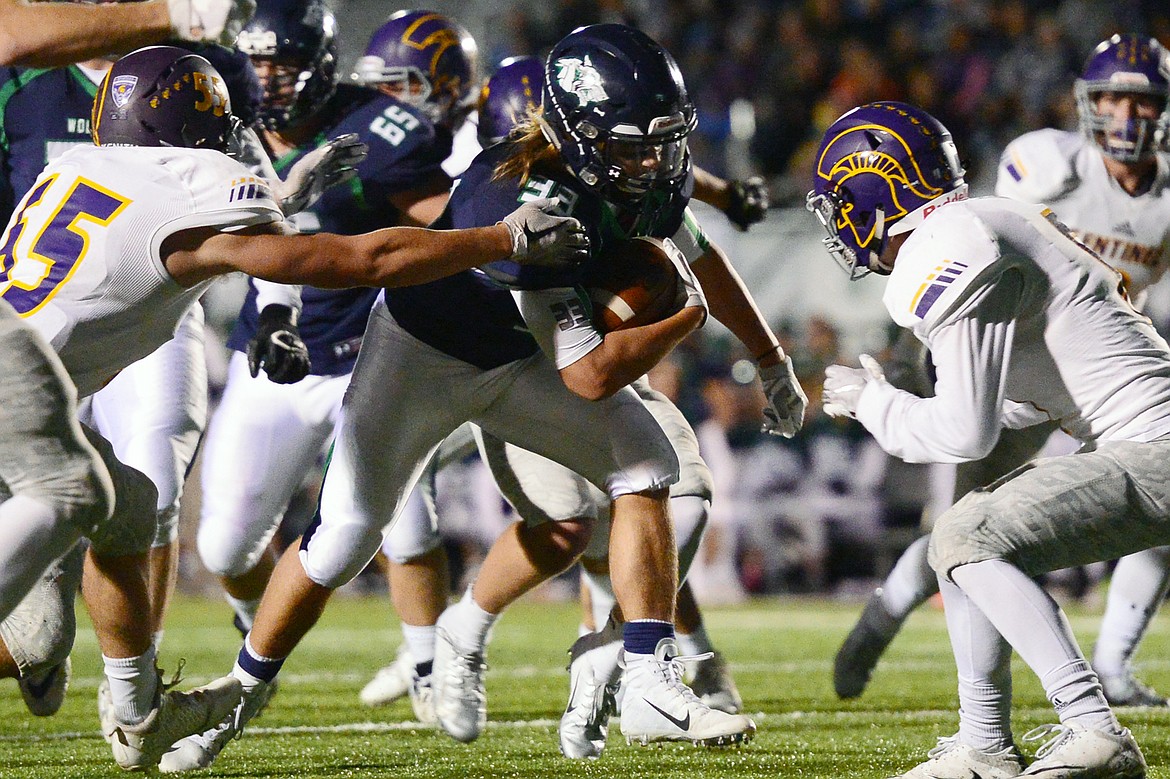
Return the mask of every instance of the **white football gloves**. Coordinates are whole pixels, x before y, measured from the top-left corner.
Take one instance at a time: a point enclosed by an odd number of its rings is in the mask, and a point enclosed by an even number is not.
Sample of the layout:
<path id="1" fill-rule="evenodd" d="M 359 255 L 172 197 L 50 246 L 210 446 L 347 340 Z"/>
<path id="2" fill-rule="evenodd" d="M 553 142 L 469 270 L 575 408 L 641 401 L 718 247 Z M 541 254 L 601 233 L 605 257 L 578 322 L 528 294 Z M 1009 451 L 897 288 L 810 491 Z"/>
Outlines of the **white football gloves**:
<path id="1" fill-rule="evenodd" d="M 229 47 L 234 46 L 237 35 L 254 14 L 256 7 L 256 0 L 167 0 L 173 33 L 180 40 L 217 43 Z"/>
<path id="2" fill-rule="evenodd" d="M 829 416 L 836 417 L 848 416 L 855 419 L 861 393 L 870 382 L 887 383 L 883 370 L 876 360 L 868 354 L 862 354 L 858 357 L 862 367 L 856 368 L 840 365 L 831 365 L 826 368 L 826 377 L 823 387 L 823 409 Z"/>
<path id="3" fill-rule="evenodd" d="M 808 402 L 807 397 L 795 375 L 790 357 L 786 356 L 779 364 L 757 367 L 766 398 L 767 404 L 763 410 L 764 420 L 762 431 L 771 434 L 791 438 L 799 431 L 803 423 L 803 416 Z"/>
<path id="4" fill-rule="evenodd" d="M 357 134 L 350 133 L 338 137 L 304 156 L 293 165 L 284 179 L 271 182 L 274 195 L 286 216 L 302 211 L 314 204 L 327 189 L 351 179 L 357 175 L 356 167 L 367 157 L 368 148 L 359 138 Z"/>
<path id="5" fill-rule="evenodd" d="M 686 298 L 682 307 L 700 307 L 703 313 L 703 318 L 699 325 L 700 328 L 706 321 L 708 313 L 708 305 L 700 283 L 683 254 L 670 239 L 660 239 L 659 242 L 674 266 L 680 278 Z"/>
<path id="6" fill-rule="evenodd" d="M 521 264 L 571 268 L 585 261 L 589 255 L 589 238 L 584 228 L 576 218 L 559 216 L 549 212 L 560 203 L 556 198 L 542 198 L 525 203 L 500 221 L 508 230 L 512 239 L 513 251 L 510 259 Z"/>

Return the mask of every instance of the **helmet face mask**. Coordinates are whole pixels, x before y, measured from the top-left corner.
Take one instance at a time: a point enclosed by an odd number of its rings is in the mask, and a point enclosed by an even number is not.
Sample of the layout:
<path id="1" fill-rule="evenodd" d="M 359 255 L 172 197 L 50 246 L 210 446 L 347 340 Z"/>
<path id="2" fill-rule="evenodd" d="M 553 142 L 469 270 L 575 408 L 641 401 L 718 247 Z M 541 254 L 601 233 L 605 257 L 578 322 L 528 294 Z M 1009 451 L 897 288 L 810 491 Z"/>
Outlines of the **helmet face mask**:
<path id="1" fill-rule="evenodd" d="M 184 49 L 168 46 L 150 46 L 132 52 L 117 60 L 104 77 L 92 108 L 91 124 L 94 143 L 100 146 L 134 146 L 209 149 L 226 152 L 238 122 L 231 112 L 231 104 L 222 76 L 207 60 Z"/>
<path id="2" fill-rule="evenodd" d="M 372 36 L 363 56 L 358 59 L 351 78 L 360 85 L 378 88 L 419 109 L 435 123 L 455 129 L 475 106 L 478 64 L 478 49 L 474 40 L 464 28 L 442 14 L 421 10 L 395 12 Z"/>
<path id="3" fill-rule="evenodd" d="M 691 171 L 686 139 L 697 125 L 697 116 L 676 63 L 670 54 L 642 32 L 616 23 L 579 28 L 556 44 L 547 59 L 543 89 L 543 128 L 569 167 L 584 185 L 619 203 L 635 203 L 652 192 L 670 195 L 680 192 Z"/>
<path id="4" fill-rule="evenodd" d="M 967 197 L 967 186 L 954 143 L 945 127 L 927 112 L 907 104 L 885 101 L 860 106 L 842 116 L 827 130 L 817 155 L 813 190 L 808 193 L 806 206 L 828 232 L 823 245 L 854 280 L 872 271 L 889 272 L 879 261 L 890 237 L 912 230 L 941 205 Z"/>
<path id="5" fill-rule="evenodd" d="M 237 36 L 236 46 L 252 59 L 264 89 L 262 104 L 258 112 L 261 123 L 269 130 L 278 131 L 294 126 L 317 113 L 335 92 L 337 50 L 335 17 L 323 0 L 260 0 L 256 14 Z"/>
<path id="6" fill-rule="evenodd" d="M 1074 88 L 1081 131 L 1096 143 L 1106 156 L 1128 163 L 1151 159 L 1155 151 L 1170 138 L 1170 55 L 1156 40 L 1129 34 L 1114 36 L 1098 45 L 1088 59 Z"/>

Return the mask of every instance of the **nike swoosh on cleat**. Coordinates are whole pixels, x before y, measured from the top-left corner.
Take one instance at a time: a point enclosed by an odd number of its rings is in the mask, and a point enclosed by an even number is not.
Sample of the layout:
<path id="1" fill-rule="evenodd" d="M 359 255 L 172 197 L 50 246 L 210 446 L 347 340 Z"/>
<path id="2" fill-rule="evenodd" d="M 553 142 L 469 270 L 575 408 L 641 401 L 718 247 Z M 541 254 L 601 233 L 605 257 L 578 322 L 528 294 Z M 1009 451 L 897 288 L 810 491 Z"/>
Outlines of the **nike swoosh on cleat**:
<path id="1" fill-rule="evenodd" d="M 684 731 L 688 731 L 691 719 L 690 712 L 687 712 L 686 717 L 681 719 L 677 718 L 654 704 L 647 699 L 643 698 L 646 703 L 668 720 Z"/>
<path id="2" fill-rule="evenodd" d="M 43 682 L 36 684 L 30 681 L 26 684 L 26 688 L 35 698 L 42 698 L 48 692 L 61 671 L 60 667 L 57 667 L 47 676 Z"/>

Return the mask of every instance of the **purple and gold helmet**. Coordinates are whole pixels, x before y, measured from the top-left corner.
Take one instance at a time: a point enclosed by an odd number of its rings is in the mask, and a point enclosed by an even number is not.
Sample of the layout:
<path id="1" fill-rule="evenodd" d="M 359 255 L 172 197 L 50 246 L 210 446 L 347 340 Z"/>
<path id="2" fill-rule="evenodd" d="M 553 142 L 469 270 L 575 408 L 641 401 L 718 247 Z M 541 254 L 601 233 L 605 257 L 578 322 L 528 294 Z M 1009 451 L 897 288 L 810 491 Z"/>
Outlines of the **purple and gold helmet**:
<path id="1" fill-rule="evenodd" d="M 478 115 L 478 135 L 481 145 L 486 147 L 504 139 L 516 125 L 523 121 L 529 112 L 540 107 L 544 68 L 542 61 L 538 57 L 524 56 L 505 59 L 484 85 L 480 93 Z"/>
<path id="2" fill-rule="evenodd" d="M 181 48 L 169 46 L 151 46 L 133 51 L 116 61 L 103 79 L 92 109 L 91 125 L 94 144 L 101 146 L 128 146 L 202 148 L 225 151 L 237 120 L 232 114 L 230 100 L 221 75 L 206 59 Z"/>
<path id="3" fill-rule="evenodd" d="M 1170 111 L 1167 106 L 1170 95 L 1170 54 L 1154 39 L 1131 34 L 1112 36 L 1109 40 L 1101 42 L 1087 60 L 1080 78 L 1075 82 L 1074 89 L 1082 132 L 1097 143 L 1106 155 L 1124 162 L 1132 162 L 1150 157 L 1170 132 Z M 1159 102 L 1161 109 L 1156 119 L 1131 117 L 1122 126 L 1110 116 L 1098 114 L 1096 108 L 1098 96 L 1108 93 L 1151 95 Z"/>
<path id="4" fill-rule="evenodd" d="M 639 199 L 651 191 L 674 193 L 681 189 L 689 176 L 691 163 L 686 140 L 697 125 L 697 115 L 675 59 L 660 45 L 638 29 L 620 24 L 600 24 L 578 28 L 553 46 L 547 60 L 544 79 L 543 114 L 547 134 L 573 172 L 588 187 L 613 200 Z"/>
<path id="5" fill-rule="evenodd" d="M 966 198 L 967 186 L 955 146 L 948 130 L 928 112 L 908 104 L 883 100 L 854 108 L 835 121 L 826 132 L 815 158 L 814 185 L 805 202 L 828 232 L 825 247 L 854 280 L 879 267 L 875 264 L 890 237 L 916 228 L 938 205 Z"/>
<path id="6" fill-rule="evenodd" d="M 396 97 L 421 109 L 436 123 L 455 128 L 474 106 L 474 89 L 478 81 L 478 50 L 475 41 L 465 29 L 448 17 L 435 12 L 422 10 L 402 10 L 394 13 L 371 37 L 364 56 L 358 59 L 351 79 L 362 85 L 374 87 L 385 85 L 393 88 Z"/>

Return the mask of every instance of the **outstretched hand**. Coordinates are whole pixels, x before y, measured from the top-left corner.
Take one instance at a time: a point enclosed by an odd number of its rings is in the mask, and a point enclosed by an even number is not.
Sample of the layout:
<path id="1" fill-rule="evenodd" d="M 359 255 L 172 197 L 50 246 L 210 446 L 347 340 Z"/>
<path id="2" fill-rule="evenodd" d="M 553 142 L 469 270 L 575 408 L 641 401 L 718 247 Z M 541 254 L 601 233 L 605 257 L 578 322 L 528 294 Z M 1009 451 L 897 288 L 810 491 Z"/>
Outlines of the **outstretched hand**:
<path id="1" fill-rule="evenodd" d="M 862 392 L 870 382 L 879 382 L 886 383 L 884 372 L 877 360 L 867 354 L 862 354 L 858 357 L 862 367 L 856 368 L 840 365 L 831 365 L 827 367 L 823 393 L 823 409 L 829 416 L 836 417 L 845 416 L 855 418 Z"/>
<path id="2" fill-rule="evenodd" d="M 521 264 L 570 269 L 584 262 L 589 256 L 589 238 L 582 224 L 575 218 L 555 215 L 552 211 L 559 203 L 555 198 L 542 198 L 525 203 L 501 220 L 512 238 L 513 252 L 510 259 Z"/>
<path id="3" fill-rule="evenodd" d="M 745 180 L 732 181 L 729 192 L 729 202 L 724 212 L 728 219 L 741 231 L 746 231 L 749 226 L 763 220 L 770 206 L 770 197 L 766 181 L 762 176 L 753 176 Z"/>
<path id="4" fill-rule="evenodd" d="M 765 420 L 762 428 L 763 432 L 788 438 L 793 437 L 802 427 L 804 413 L 808 403 L 807 397 L 795 375 L 790 357 L 785 356 L 782 362 L 772 365 L 757 367 L 767 401 L 763 411 Z"/>
<path id="5" fill-rule="evenodd" d="M 297 326 L 295 313 L 290 307 L 277 304 L 269 304 L 260 312 L 257 331 L 247 345 L 246 352 L 251 377 L 257 377 L 262 367 L 272 383 L 285 384 L 296 383 L 309 374 L 311 367 L 308 351 L 301 337 Z"/>
<path id="6" fill-rule="evenodd" d="M 237 35 L 254 14 L 256 9 L 256 0 L 167 0 L 172 29 L 176 38 L 187 41 L 216 43 L 230 47 L 235 46 Z"/>
<path id="7" fill-rule="evenodd" d="M 356 168 L 368 155 L 368 148 L 359 138 L 357 134 L 350 133 L 337 137 L 306 155 L 291 167 L 288 174 L 283 181 L 273 183 L 273 193 L 286 216 L 297 213 L 311 206 L 330 188 L 353 178 L 357 173 Z"/>

